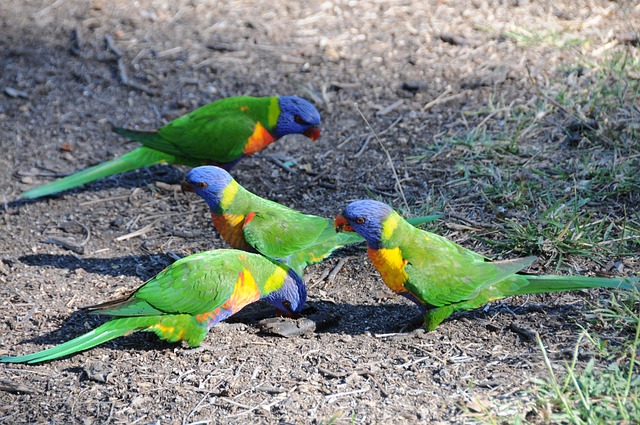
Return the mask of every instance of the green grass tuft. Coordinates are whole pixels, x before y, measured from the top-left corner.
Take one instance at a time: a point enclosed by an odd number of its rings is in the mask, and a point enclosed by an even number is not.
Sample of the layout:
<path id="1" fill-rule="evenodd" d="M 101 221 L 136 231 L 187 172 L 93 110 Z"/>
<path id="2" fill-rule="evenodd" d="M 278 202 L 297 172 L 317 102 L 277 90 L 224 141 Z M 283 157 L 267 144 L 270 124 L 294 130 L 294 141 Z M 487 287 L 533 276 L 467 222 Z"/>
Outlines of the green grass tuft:
<path id="1" fill-rule="evenodd" d="M 574 65 L 561 67 L 554 74 L 554 78 L 544 86 L 532 85 L 533 98 L 507 103 L 495 97 L 489 97 L 486 107 L 476 110 L 462 110 L 463 124 L 406 160 L 412 164 L 431 157 L 445 157 L 455 159 L 443 190 L 446 198 L 438 201 L 438 205 L 474 204 L 483 208 L 482 217 L 490 214 L 488 219 L 475 221 L 495 224 L 499 231 L 477 236 L 481 241 L 523 255 L 540 255 L 559 260 L 569 255 L 592 257 L 597 259 L 633 255 L 640 250 L 640 223 L 637 206 L 640 202 L 640 68 L 640 57 L 634 57 L 624 52 L 615 52 L 601 62 L 579 55 Z"/>

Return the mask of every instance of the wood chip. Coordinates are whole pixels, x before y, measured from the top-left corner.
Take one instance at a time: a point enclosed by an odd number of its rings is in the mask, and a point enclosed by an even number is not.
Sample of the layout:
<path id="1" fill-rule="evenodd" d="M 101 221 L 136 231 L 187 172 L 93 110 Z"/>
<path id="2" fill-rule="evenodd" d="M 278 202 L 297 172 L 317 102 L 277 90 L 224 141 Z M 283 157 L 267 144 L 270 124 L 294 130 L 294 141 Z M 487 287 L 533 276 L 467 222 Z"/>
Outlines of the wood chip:
<path id="1" fill-rule="evenodd" d="M 438 36 L 440 40 L 449 44 L 459 46 L 467 46 L 476 47 L 481 45 L 481 42 L 477 40 L 472 40 L 455 34 L 449 33 L 442 33 Z"/>
<path id="2" fill-rule="evenodd" d="M 30 394 L 37 393 L 37 391 L 20 383 L 3 379 L 0 379 L 0 391 L 3 391 L 13 393 L 25 393 Z"/>
<path id="3" fill-rule="evenodd" d="M 521 326 L 515 323 L 511 323 L 508 328 L 513 332 L 521 336 L 525 340 L 531 342 L 536 341 L 536 336 L 537 332 L 531 328 Z"/>
<path id="4" fill-rule="evenodd" d="M 3 90 L 5 94 L 13 98 L 20 98 L 27 99 L 30 97 L 29 96 L 26 92 L 17 90 L 11 87 L 6 86 Z"/>

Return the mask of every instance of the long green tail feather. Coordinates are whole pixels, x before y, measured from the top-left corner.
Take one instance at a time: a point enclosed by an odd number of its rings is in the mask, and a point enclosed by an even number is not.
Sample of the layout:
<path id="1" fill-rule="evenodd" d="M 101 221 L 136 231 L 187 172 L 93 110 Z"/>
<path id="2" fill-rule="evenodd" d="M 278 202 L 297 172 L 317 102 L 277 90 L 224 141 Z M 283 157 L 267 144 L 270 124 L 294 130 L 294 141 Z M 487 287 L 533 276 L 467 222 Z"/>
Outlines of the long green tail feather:
<path id="1" fill-rule="evenodd" d="M 156 137 L 158 133 L 156 130 L 134 130 L 125 128 L 117 127 L 113 127 L 112 130 L 116 133 L 125 137 L 129 139 L 141 142 L 146 139 Z"/>
<path id="2" fill-rule="evenodd" d="M 58 358 L 91 348 L 134 331 L 146 328 L 158 322 L 157 317 L 149 317 L 119 318 L 112 319 L 95 329 L 83 335 L 54 347 L 41 351 L 27 355 L 11 357 L 12 356 L 5 356 L 0 358 L 0 363 L 26 363 L 33 364 Z"/>
<path id="3" fill-rule="evenodd" d="M 535 294 L 597 288 L 621 289 L 628 290 L 639 289 L 640 278 L 607 278 L 580 276 L 534 275 L 515 275 L 510 279 L 505 280 L 508 286 L 501 285 L 494 294 L 489 293 L 489 298 L 476 298 L 427 310 L 424 315 L 424 325 L 427 331 L 433 330 L 445 319 L 455 311 L 474 309 L 481 306 L 491 299 L 499 299 L 514 295 Z M 524 285 L 521 278 L 527 280 Z"/>
<path id="4" fill-rule="evenodd" d="M 540 276 L 528 275 L 521 275 L 527 279 L 528 283 L 509 295 L 530 294 L 576 290 L 604 287 L 603 288 L 632 290 L 635 288 L 640 289 L 638 286 L 640 278 L 609 278 L 578 276 L 567 276 L 545 275 Z"/>
<path id="5" fill-rule="evenodd" d="M 117 158 L 107 161 L 36 188 L 27 191 L 21 194 L 21 198 L 28 199 L 33 199 L 67 190 L 98 179 L 104 177 L 164 162 L 176 162 L 175 157 L 156 150 L 144 147 L 140 147 Z"/>

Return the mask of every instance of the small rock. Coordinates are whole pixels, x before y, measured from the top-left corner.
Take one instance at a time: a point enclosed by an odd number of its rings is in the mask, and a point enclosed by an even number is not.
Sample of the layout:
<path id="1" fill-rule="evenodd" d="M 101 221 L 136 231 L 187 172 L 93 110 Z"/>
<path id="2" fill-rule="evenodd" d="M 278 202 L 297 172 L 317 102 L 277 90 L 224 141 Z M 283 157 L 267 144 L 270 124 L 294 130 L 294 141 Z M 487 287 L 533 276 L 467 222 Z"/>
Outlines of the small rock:
<path id="1" fill-rule="evenodd" d="M 411 81 L 404 81 L 401 86 L 401 89 L 406 91 L 415 92 L 416 92 L 422 89 L 427 85 L 423 83 L 418 81 L 414 81 L 410 80 Z"/>
<path id="2" fill-rule="evenodd" d="M 107 378 L 110 372 L 111 372 L 110 368 L 100 361 L 92 361 L 87 364 L 84 368 L 84 372 L 85 372 L 89 380 L 103 383 L 107 383 Z"/>
<path id="3" fill-rule="evenodd" d="M 271 318 L 264 319 L 259 322 L 262 331 L 268 333 L 286 337 L 298 336 L 314 332 L 316 328 L 316 323 L 310 319 L 304 318 L 295 320 L 279 317 Z"/>

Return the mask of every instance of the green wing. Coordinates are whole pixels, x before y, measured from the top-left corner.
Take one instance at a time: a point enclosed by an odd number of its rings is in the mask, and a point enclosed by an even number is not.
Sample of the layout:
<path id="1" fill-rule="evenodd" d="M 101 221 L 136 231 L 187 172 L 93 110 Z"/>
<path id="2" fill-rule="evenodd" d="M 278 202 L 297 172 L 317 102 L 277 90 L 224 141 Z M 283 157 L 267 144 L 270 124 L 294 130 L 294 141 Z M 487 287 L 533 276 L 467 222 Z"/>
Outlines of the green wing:
<path id="1" fill-rule="evenodd" d="M 140 131 L 121 129 L 115 129 L 118 133 L 137 141 L 148 147 L 167 153 L 191 159 L 224 163 L 233 161 L 240 157 L 249 138 L 253 133 L 258 120 L 267 128 L 267 117 L 270 98 L 235 97 L 223 99 L 203 106 L 167 124 L 156 131 Z"/>
<path id="2" fill-rule="evenodd" d="M 360 235 L 354 232 L 336 233 L 334 228 L 331 226 L 326 228 L 312 244 L 302 249 L 283 259 L 283 261 L 294 269 L 299 275 L 303 275 L 304 270 L 308 265 L 317 263 L 324 260 L 336 250 L 342 247 L 352 244 L 365 241 Z"/>
<path id="3" fill-rule="evenodd" d="M 244 226 L 243 231 L 246 241 L 260 253 L 270 258 L 277 259 L 283 259 L 313 244 L 327 227 L 332 228 L 331 221 L 321 217 L 304 214 L 276 204 L 277 208 L 273 205 L 267 210 L 257 211 L 251 221 Z"/>
<path id="4" fill-rule="evenodd" d="M 242 257 L 246 257 L 247 253 L 235 250 L 216 250 L 203 252 L 186 257 L 175 262 L 136 290 L 127 301 L 109 307 L 108 302 L 104 307 L 96 306 L 96 313 L 118 316 L 141 316 L 159 314 L 187 314 L 194 315 L 211 311 L 221 306 L 233 293 L 241 266 L 239 266 Z"/>
<path id="5" fill-rule="evenodd" d="M 161 136 L 162 144 L 158 144 L 154 141 L 140 141 L 145 145 L 159 150 L 170 149 L 180 152 L 180 155 L 198 159 L 205 159 L 220 162 L 229 162 L 238 158 L 243 154 L 243 150 L 249 138 L 253 134 L 256 122 L 247 116 L 242 114 L 226 113 L 222 116 L 198 115 L 191 116 L 191 114 L 178 119 L 166 125 L 158 130 L 158 135 Z M 198 113 L 197 109 L 192 114 Z"/>
<path id="6" fill-rule="evenodd" d="M 492 286 L 503 281 L 529 265 L 534 261 L 536 257 L 528 257 L 514 260 L 495 262 L 488 262 L 483 256 L 458 245 L 447 239 L 428 232 L 412 229 L 412 238 L 404 242 L 401 248 L 402 254 L 407 263 L 404 269 L 408 276 L 405 288 L 420 299 L 433 306 L 440 306 L 458 303 L 476 298 L 482 293 L 491 292 L 488 296 L 500 298 Z"/>

